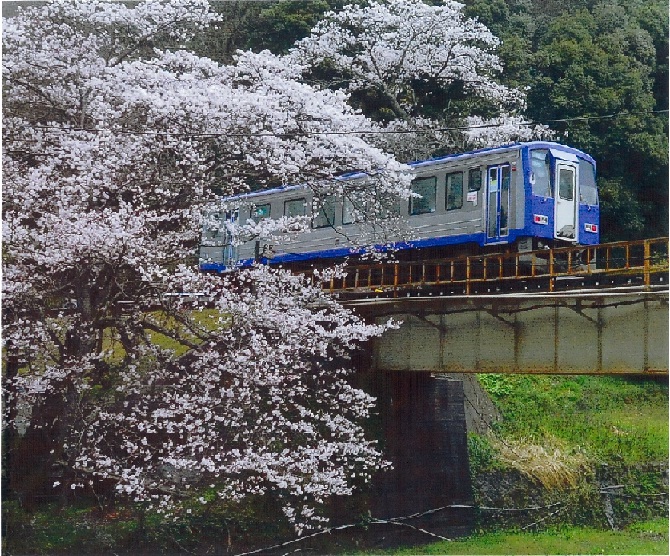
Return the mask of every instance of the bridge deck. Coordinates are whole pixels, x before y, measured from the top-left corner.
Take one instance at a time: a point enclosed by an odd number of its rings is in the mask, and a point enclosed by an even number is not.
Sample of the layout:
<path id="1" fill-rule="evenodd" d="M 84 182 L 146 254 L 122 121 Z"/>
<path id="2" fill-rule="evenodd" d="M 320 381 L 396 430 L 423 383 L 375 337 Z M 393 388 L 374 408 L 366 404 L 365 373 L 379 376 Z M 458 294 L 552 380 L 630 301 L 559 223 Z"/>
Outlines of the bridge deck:
<path id="1" fill-rule="evenodd" d="M 367 297 L 399 297 L 409 295 L 422 295 L 483 294 L 514 291 L 522 292 L 544 290 L 551 292 L 559 290 L 589 287 L 608 287 L 619 284 L 648 286 L 668 283 L 668 237 L 654 239 L 611 243 L 594 246 L 578 246 L 519 253 L 506 253 L 414 262 L 382 262 L 348 266 L 344 275 L 334 276 L 322 282 L 322 287 L 344 299 Z"/>
<path id="2" fill-rule="evenodd" d="M 388 331 L 372 343 L 373 365 L 376 370 L 480 373 L 488 372 L 575 374 L 668 374 L 668 286 L 577 290 L 568 292 L 398 298 L 352 300 L 345 303 L 370 320 L 381 324 L 391 318 L 401 323 L 398 329 Z"/>

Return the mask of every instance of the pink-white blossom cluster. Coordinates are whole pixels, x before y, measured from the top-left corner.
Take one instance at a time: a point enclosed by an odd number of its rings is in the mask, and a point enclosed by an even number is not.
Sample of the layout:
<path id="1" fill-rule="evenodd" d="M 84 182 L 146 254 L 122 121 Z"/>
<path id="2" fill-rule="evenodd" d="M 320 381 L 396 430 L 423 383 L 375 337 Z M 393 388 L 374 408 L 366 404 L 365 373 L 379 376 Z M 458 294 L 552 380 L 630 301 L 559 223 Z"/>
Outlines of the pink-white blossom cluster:
<path id="1" fill-rule="evenodd" d="M 289 55 L 312 72 L 325 69 L 325 75 L 335 74 L 339 86 L 351 91 L 370 95 L 383 108 L 379 132 L 371 138 L 377 146 L 391 152 L 404 161 L 427 159 L 431 156 L 461 151 L 482 145 L 502 144 L 521 139 L 540 138 L 547 133 L 543 127 L 522 127 L 512 124 L 522 119 L 517 115 L 526 108 L 524 91 L 505 85 L 502 81 L 503 68 L 498 52 L 501 42 L 484 24 L 465 15 L 464 4 L 450 0 L 429 3 L 422 0 L 375 0 L 343 6 L 341 10 L 328 12 L 312 30 L 310 36 L 297 42 Z M 500 113 L 498 121 L 490 120 L 490 134 L 471 127 L 482 121 L 480 117 L 468 117 L 477 106 L 485 106 L 487 112 Z M 432 100 L 419 92 L 421 87 L 436 91 L 444 100 L 424 112 L 423 102 L 431 105 Z"/>
<path id="2" fill-rule="evenodd" d="M 320 522 L 319 506 L 329 495 L 350 493 L 384 463 L 376 446 L 364 437 L 362 425 L 374 401 L 348 383 L 347 352 L 385 328 L 364 323 L 299 276 L 262 267 L 228 277 L 204 276 L 196 271 L 195 253 L 203 219 L 219 195 L 243 192 L 253 184 L 304 183 L 320 196 L 342 187 L 334 177 L 348 167 L 376 175 L 373 200 L 391 204 L 409 194 L 405 166 L 352 131 L 375 127 L 347 104 L 347 95 L 300 83 L 301 65 L 268 53 L 240 52 L 231 66 L 223 66 L 180 48 L 195 33 L 216 19 L 201 0 L 150 0 L 130 5 L 114 2 L 50 2 L 3 21 L 3 336 L 5 360 L 5 423 L 18 428 L 27 442 L 36 435 L 50 438 L 49 451 L 40 455 L 65 472 L 56 484 L 67 491 L 80 485 L 95 489 L 111 484 L 118 495 L 176 514 L 184 497 L 209 503 L 203 489 L 226 501 L 270 493 L 281 499 L 286 516 L 300 529 Z M 158 338 L 169 338 L 175 347 L 161 347 Z M 371 206 L 366 216 L 382 214 Z"/>
<path id="3" fill-rule="evenodd" d="M 415 79 L 432 79 L 444 85 L 461 80 L 469 93 L 503 102 L 515 102 L 519 93 L 502 85 L 494 78 L 503 70 L 495 51 L 500 42 L 483 24 L 464 15 L 463 4 L 449 0 L 437 5 L 429 5 L 420 0 L 386 0 L 371 2 L 365 5 L 348 5 L 338 12 L 330 12 L 315 26 L 310 36 L 298 42 L 292 54 L 300 61 L 312 65 L 325 62 L 349 72 L 353 76 L 348 86 L 353 89 L 376 87 L 393 95 L 401 103 L 411 107 L 413 98 L 402 99 L 402 94 L 409 91 L 408 83 Z"/>
<path id="4" fill-rule="evenodd" d="M 468 117 L 467 121 L 469 129 L 465 132 L 467 143 L 470 148 L 481 148 L 497 146 L 513 141 L 548 140 L 555 140 L 555 134 L 548 126 L 527 121 L 525 117 L 506 114 L 488 120 L 477 116 Z"/>

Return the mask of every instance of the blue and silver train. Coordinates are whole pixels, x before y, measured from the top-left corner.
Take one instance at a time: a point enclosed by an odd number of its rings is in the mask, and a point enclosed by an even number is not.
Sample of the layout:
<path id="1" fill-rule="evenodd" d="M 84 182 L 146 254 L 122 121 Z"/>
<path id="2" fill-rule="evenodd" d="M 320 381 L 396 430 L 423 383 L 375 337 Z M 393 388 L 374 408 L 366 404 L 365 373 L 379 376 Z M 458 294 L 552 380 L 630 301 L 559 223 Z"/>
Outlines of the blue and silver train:
<path id="1" fill-rule="evenodd" d="M 519 252 L 570 245 L 593 245 L 599 243 L 599 209 L 595 161 L 588 155 L 574 148 L 556 143 L 535 141 L 490 148 L 410 163 L 413 175 L 412 190 L 418 194 L 399 206 L 400 216 L 405 218 L 412 240 L 398 241 L 395 245 L 397 259 L 416 260 L 457 255 L 496 252 Z M 350 240 L 357 237 L 357 223 L 351 216 L 351 205 L 346 198 L 331 198 L 312 211 L 312 191 L 304 186 L 288 186 L 236 196 L 234 200 L 239 208 L 217 217 L 243 225 L 251 219 L 303 216 L 311 217 L 311 231 L 300 234 L 289 243 L 274 242 L 272 238 L 256 238 L 244 243 L 233 242 L 229 226 L 221 226 L 204 230 L 200 250 L 200 268 L 204 271 L 222 272 L 258 261 L 304 267 L 314 264 L 335 262 L 360 251 Z M 339 178 L 345 180 L 361 180 L 360 173 Z"/>

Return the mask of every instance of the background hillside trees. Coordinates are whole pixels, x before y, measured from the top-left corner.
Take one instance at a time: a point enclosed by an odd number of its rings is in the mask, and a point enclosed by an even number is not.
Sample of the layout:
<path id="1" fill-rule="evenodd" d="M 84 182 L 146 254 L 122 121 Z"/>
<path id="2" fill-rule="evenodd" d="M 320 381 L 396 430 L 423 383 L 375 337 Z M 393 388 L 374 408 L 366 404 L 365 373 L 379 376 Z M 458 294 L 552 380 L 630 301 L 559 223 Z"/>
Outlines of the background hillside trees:
<path id="1" fill-rule="evenodd" d="M 589 152 L 597 161 L 601 194 L 603 239 L 609 240 L 666 235 L 668 228 L 668 113 L 653 113 L 668 110 L 668 15 L 667 2 L 576 0 L 564 2 L 525 0 L 501 0 L 493 3 L 467 0 L 466 14 L 479 17 L 504 41 L 499 55 L 506 68 L 504 76 L 507 84 L 527 89 L 527 118 L 549 124 L 560 140 Z"/>
<path id="2" fill-rule="evenodd" d="M 603 204 L 602 227 L 608 237 L 622 239 L 665 231 L 662 207 L 667 207 L 667 139 L 666 130 L 667 118 L 651 113 L 659 107 L 654 94 L 656 55 L 653 38 L 631 11 L 617 4 L 608 3 L 595 6 L 592 14 L 583 10 L 561 17 L 551 24 L 541 39 L 534 60 L 535 81 L 529 94 L 529 114 L 541 120 L 622 114 L 618 117 L 570 122 L 564 129 L 566 140 L 592 154 L 598 160 L 603 186 Z M 635 206 L 620 207 L 615 199 L 631 195 L 639 206 L 640 216 L 633 215 Z"/>

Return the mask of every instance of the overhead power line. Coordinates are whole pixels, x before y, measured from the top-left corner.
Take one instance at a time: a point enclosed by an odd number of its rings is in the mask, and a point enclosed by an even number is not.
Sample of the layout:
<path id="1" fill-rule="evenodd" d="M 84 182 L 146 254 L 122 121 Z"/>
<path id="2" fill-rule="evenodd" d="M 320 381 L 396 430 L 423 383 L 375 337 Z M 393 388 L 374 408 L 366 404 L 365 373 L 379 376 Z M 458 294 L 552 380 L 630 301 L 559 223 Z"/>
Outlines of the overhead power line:
<path id="1" fill-rule="evenodd" d="M 352 135 L 416 134 L 421 134 L 505 127 L 507 122 L 472 125 L 468 125 L 434 128 L 405 129 L 395 130 L 383 129 L 312 131 L 299 130 L 294 132 L 279 133 L 270 131 L 256 132 L 176 132 L 153 130 L 116 130 L 108 128 L 85 128 L 57 125 L 44 125 L 24 126 L 32 129 L 78 131 L 93 133 L 111 132 L 116 134 L 129 135 L 151 135 L 156 136 L 197 138 L 236 137 L 240 138 L 251 137 L 278 137 L 305 136 Z M 518 126 L 527 127 L 541 125 L 549 126 L 550 124 L 611 119 L 619 117 L 647 114 L 658 114 L 669 113 L 668 109 L 661 110 L 641 111 L 624 111 L 605 115 L 583 116 L 547 120 L 543 122 L 538 121 L 518 122 Z M 19 139 L 7 138 L 6 140 L 23 141 Z"/>

